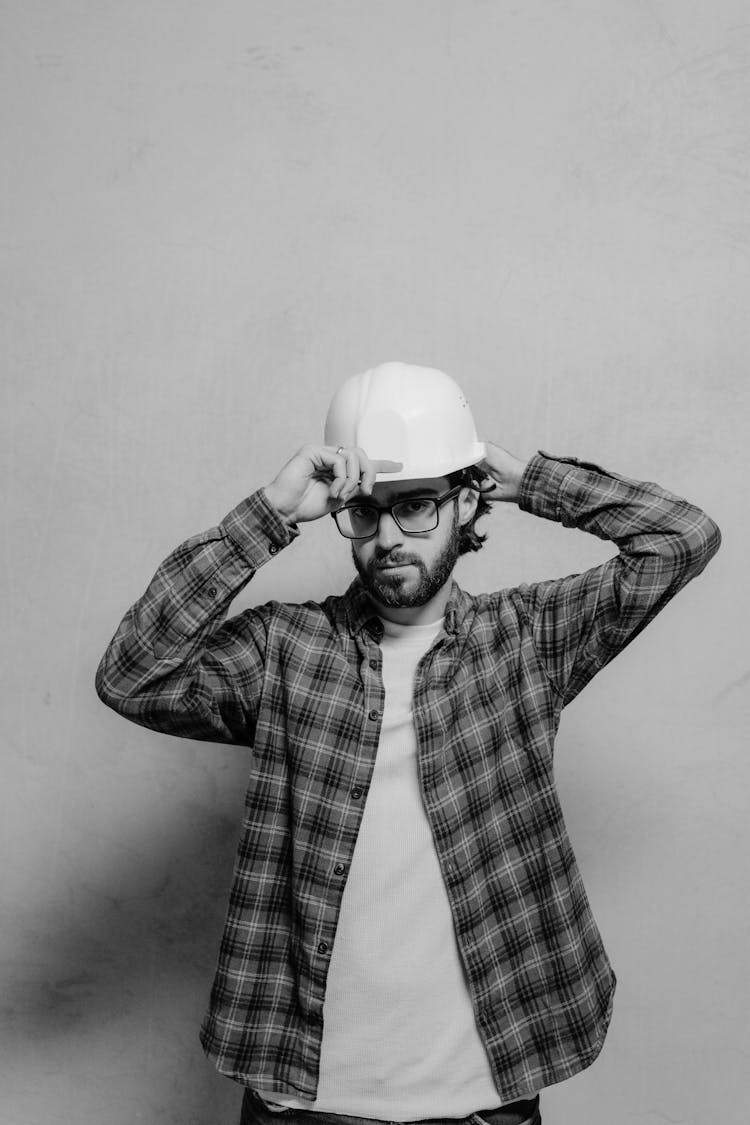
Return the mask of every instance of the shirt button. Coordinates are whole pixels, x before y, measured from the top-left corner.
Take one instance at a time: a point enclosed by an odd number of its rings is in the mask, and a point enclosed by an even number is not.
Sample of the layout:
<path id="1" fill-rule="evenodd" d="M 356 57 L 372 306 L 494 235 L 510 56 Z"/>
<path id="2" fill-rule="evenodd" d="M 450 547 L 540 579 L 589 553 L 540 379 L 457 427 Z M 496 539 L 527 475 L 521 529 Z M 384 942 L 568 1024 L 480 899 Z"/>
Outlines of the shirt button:
<path id="1" fill-rule="evenodd" d="M 368 716 L 369 720 L 373 721 L 377 720 L 380 716 L 380 712 L 376 709 L 369 710 Z"/>
<path id="2" fill-rule="evenodd" d="M 324 954 L 328 952 L 329 946 L 325 941 L 321 941 L 318 945 L 318 951 L 320 954 Z"/>
<path id="3" fill-rule="evenodd" d="M 212 585 L 207 590 L 207 594 L 210 598 L 214 598 L 217 594 L 217 587 Z"/>
<path id="4" fill-rule="evenodd" d="M 271 555 L 273 555 L 277 553 L 279 549 L 277 545 L 273 543 L 271 543 L 268 548 Z"/>
<path id="5" fill-rule="evenodd" d="M 351 796 L 355 801 L 361 798 L 363 792 L 362 788 L 358 786 L 354 786 L 351 790 Z"/>
<path id="6" fill-rule="evenodd" d="M 376 670 L 378 667 L 378 660 L 376 659 L 372 659 L 369 661 L 369 665 L 371 669 Z"/>
<path id="7" fill-rule="evenodd" d="M 344 874 L 346 870 L 346 866 L 342 863 L 337 863 L 334 868 L 334 872 L 336 875 L 340 875 Z"/>

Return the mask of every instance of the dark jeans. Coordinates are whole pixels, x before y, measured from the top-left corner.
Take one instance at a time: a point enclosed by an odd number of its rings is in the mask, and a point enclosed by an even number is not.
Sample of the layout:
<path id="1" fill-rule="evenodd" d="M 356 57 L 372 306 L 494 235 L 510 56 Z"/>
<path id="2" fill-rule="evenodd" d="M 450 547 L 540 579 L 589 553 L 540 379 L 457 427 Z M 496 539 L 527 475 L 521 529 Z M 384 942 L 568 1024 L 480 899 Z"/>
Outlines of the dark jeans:
<path id="1" fill-rule="evenodd" d="M 246 1090 L 242 1106 L 240 1125 L 396 1125 L 376 1120 L 307 1110 L 288 1109 L 278 1112 L 269 1110 L 258 1096 L 251 1090 Z M 451 1118 L 438 1118 L 422 1121 L 418 1125 L 542 1125 L 538 1095 L 535 1099 L 515 1102 L 497 1109 L 478 1112 L 461 1119 Z"/>

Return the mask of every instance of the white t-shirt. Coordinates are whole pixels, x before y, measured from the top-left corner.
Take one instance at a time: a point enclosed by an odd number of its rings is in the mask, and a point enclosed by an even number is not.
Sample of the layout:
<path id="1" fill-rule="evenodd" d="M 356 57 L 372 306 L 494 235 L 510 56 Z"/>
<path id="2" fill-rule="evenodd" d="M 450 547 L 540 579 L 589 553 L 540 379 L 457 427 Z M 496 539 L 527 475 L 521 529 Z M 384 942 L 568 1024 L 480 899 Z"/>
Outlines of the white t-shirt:
<path id="1" fill-rule="evenodd" d="M 330 963 L 323 1012 L 323 1036 L 318 1092 L 314 1104 L 270 1094 L 273 1103 L 341 1114 L 404 1122 L 431 1117 L 459 1117 L 501 1105 L 477 1026 L 454 931 L 452 916 L 419 786 L 416 733 L 411 710 L 415 669 L 442 629 L 442 620 L 425 626 L 404 626 L 385 621 L 382 645 L 385 700 L 381 734 L 375 766 L 346 887 Z"/>

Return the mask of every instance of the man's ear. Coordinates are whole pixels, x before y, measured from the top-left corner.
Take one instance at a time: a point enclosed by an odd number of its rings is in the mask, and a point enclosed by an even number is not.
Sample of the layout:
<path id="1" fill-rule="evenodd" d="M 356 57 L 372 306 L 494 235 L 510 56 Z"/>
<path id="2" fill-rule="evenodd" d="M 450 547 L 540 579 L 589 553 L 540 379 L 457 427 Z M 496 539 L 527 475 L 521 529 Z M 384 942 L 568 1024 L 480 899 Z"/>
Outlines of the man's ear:
<path id="1" fill-rule="evenodd" d="M 461 490 L 458 497 L 459 519 L 460 525 L 463 526 L 469 523 L 473 517 L 477 508 L 479 497 L 477 491 L 468 487 L 466 487 Z"/>

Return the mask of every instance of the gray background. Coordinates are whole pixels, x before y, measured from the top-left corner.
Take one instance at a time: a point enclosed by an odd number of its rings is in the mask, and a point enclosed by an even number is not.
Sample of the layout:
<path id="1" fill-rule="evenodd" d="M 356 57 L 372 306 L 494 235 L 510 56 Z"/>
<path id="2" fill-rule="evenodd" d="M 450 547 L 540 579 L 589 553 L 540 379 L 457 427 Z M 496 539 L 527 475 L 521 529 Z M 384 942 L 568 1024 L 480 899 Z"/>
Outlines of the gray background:
<path id="1" fill-rule="evenodd" d="M 94 669 L 118 622 L 173 546 L 216 523 L 306 441 L 319 439 L 329 394 L 349 374 L 390 358 L 437 365 L 459 379 L 485 437 L 525 457 L 537 449 L 594 460 L 622 474 L 655 480 L 702 505 L 722 526 L 725 546 L 711 566 L 567 711 L 558 740 L 558 777 L 572 837 L 619 982 L 613 1024 L 601 1057 L 589 1071 L 546 1093 L 545 1125 L 745 1122 L 748 1104 L 747 657 L 750 28 L 747 3 L 728 0 L 371 1 L 5 0 L 0 5 L 3 147 L 0 219 L 3 345 L 0 456 L 2 468 L 2 835 L 0 957 L 0 1120 L 3 1125 L 234 1125 L 240 1091 L 205 1062 L 197 1038 L 217 952 L 244 791 L 245 751 L 154 735 L 114 716 L 94 696 Z M 505 507 L 491 515 L 488 547 L 459 566 L 460 581 L 472 591 L 578 571 L 610 556 L 608 545 Z M 265 568 L 231 611 L 273 596 L 296 599 L 344 588 L 352 573 L 347 547 L 326 519 Z"/>

